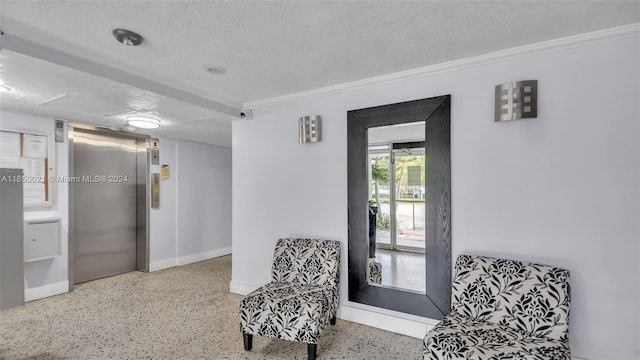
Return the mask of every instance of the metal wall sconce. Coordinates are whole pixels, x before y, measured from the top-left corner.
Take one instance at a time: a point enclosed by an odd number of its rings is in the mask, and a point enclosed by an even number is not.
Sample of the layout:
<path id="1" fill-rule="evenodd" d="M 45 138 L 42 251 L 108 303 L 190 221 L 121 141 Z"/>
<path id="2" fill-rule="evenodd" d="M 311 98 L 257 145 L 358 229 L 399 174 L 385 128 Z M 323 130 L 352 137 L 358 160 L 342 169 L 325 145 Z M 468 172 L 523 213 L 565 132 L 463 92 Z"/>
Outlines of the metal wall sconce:
<path id="1" fill-rule="evenodd" d="M 527 118 L 537 118 L 537 80 L 527 80 L 525 81 L 509 82 L 495 87 L 495 122 Z"/>
<path id="2" fill-rule="evenodd" d="M 315 115 L 313 116 L 305 116 L 298 119 L 299 143 L 313 143 L 321 141 L 320 130 L 321 120 L 320 116 Z"/>

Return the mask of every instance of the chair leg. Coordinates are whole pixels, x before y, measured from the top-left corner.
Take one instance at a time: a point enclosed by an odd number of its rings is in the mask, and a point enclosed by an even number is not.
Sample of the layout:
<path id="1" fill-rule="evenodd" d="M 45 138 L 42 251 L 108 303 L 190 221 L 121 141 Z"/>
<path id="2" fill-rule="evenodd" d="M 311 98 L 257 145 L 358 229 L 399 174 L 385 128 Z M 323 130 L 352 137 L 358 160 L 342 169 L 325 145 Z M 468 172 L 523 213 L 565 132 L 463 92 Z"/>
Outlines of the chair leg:
<path id="1" fill-rule="evenodd" d="M 246 351 L 250 351 L 252 348 L 252 343 L 253 335 L 244 333 L 243 332 L 244 348 Z"/>
<path id="2" fill-rule="evenodd" d="M 315 360 L 316 358 L 316 354 L 317 344 L 308 344 L 308 360 Z"/>
<path id="3" fill-rule="evenodd" d="M 330 324 L 332 325 L 336 325 L 336 316 L 334 315 L 330 320 Z"/>

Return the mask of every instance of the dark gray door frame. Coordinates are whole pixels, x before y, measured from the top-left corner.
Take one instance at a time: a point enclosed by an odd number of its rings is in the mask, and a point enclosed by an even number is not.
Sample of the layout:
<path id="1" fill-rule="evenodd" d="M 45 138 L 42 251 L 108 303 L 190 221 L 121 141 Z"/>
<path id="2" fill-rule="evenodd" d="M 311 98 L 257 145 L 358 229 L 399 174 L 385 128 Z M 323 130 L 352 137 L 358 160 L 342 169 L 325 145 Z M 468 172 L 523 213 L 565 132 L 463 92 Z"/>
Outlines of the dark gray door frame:
<path id="1" fill-rule="evenodd" d="M 347 111 L 348 142 L 348 263 L 349 301 L 356 302 L 406 313 L 437 319 L 443 318 L 450 310 L 451 281 L 451 186 L 450 147 L 450 95 Z M 378 286 L 369 285 L 367 281 L 368 245 L 367 129 L 374 127 L 393 125 L 426 120 L 426 144 L 425 153 L 428 157 L 426 169 L 426 270 L 426 295 Z"/>

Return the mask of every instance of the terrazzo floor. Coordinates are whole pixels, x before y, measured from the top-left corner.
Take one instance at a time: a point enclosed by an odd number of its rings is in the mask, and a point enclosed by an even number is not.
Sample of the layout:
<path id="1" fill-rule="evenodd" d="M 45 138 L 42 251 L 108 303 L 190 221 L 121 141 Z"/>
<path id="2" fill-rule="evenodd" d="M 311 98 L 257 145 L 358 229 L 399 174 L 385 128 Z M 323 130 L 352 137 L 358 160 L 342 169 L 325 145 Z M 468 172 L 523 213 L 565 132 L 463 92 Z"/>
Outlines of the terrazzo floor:
<path id="1" fill-rule="evenodd" d="M 251 353 L 244 351 L 239 326 L 238 307 L 242 296 L 228 293 L 231 271 L 231 255 L 193 264 L 151 273 L 134 272 L 81 284 L 72 292 L 28 303 L 23 306 L 0 312 L 0 360 L 119 359 L 306 359 L 307 346 L 303 344 L 255 336 Z M 421 359 L 421 340 L 338 319 L 337 325 L 328 327 L 318 344 L 318 359 Z"/>

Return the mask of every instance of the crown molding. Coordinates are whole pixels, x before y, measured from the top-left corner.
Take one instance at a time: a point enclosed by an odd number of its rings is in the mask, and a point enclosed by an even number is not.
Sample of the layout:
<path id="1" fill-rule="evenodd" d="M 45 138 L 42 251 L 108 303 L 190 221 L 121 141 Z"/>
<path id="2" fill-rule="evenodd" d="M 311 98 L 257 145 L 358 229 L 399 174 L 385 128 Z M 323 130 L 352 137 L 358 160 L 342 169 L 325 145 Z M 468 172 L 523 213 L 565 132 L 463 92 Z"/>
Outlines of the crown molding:
<path id="1" fill-rule="evenodd" d="M 286 103 L 311 98 L 328 95 L 389 83 L 421 77 L 509 60 L 534 55 L 568 49 L 640 35 L 640 22 L 628 25 L 617 27 L 526 45 L 481 55 L 408 70 L 336 85 L 266 99 L 247 102 L 243 104 L 243 109 L 252 109 Z"/>

